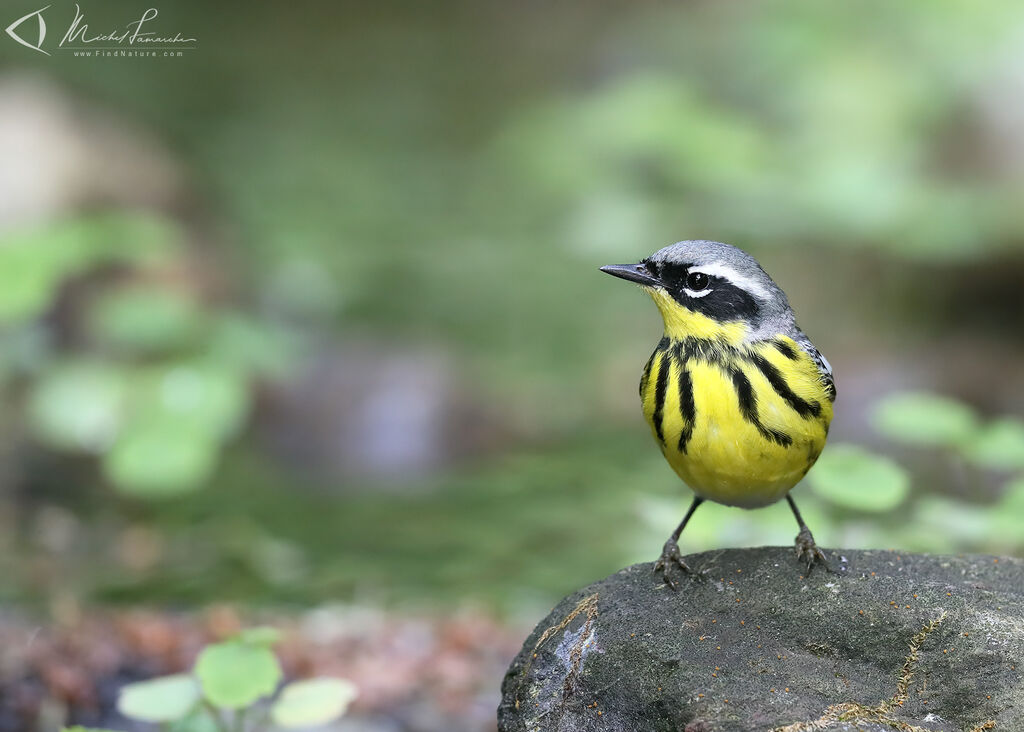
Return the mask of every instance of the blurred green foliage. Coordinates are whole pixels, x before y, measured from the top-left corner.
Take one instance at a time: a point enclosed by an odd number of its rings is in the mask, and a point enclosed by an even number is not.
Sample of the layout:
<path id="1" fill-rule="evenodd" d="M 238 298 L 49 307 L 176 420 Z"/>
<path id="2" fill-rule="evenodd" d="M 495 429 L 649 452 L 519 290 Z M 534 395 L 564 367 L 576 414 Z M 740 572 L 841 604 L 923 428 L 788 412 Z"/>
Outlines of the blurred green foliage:
<path id="1" fill-rule="evenodd" d="M 236 637 L 205 647 L 198 656 L 193 673 L 171 675 L 126 685 L 121 690 L 117 705 L 120 712 L 130 719 L 164 725 L 176 732 L 215 732 L 219 730 L 267 729 L 271 720 L 276 727 L 288 729 L 318 727 L 331 722 L 343 715 L 356 695 L 355 687 L 349 681 L 326 677 L 290 682 L 279 689 L 283 674 L 272 648 L 279 636 L 272 628 L 254 628 L 239 633 Z M 260 700 L 277 694 L 266 713 L 262 714 L 254 707 Z"/>
<path id="2" fill-rule="evenodd" d="M 194 678 L 189 674 L 176 674 L 126 686 L 122 691 L 118 700 L 118 709 L 124 716 L 146 722 L 157 723 L 171 722 L 182 718 L 191 712 L 201 697 L 199 686 Z"/>
<path id="3" fill-rule="evenodd" d="M 997 471 L 1024 470 L 1024 420 L 1010 417 L 998 418 L 984 423 L 969 405 L 955 399 L 939 395 L 919 392 L 906 392 L 890 394 L 875 405 L 873 415 L 876 428 L 884 435 L 895 441 L 918 447 L 945 448 L 977 466 Z"/>
<path id="4" fill-rule="evenodd" d="M 978 425 L 976 416 L 968 406 L 953 399 L 938 395 L 922 393 L 905 393 L 888 397 L 875 408 L 874 415 L 875 426 L 881 433 L 898 441 L 921 446 L 958 447 L 964 446 L 977 433 Z"/>
<path id="5" fill-rule="evenodd" d="M 0 340 L 10 345 L 1 373 L 12 397 L 22 387 L 28 428 L 41 443 L 58 450 L 98 456 L 103 475 L 122 493 L 148 498 L 176 494 L 203 486 L 214 472 L 222 446 L 244 427 L 252 402 L 252 379 L 281 358 L 269 329 L 235 308 L 207 300 L 167 273 L 185 256 L 186 241 L 173 223 L 159 216 L 133 212 L 73 219 L 4 236 L 0 245 Z M 58 318 L 62 303 L 67 315 Z M 77 282 L 78 294 L 68 289 Z"/>
<path id="6" fill-rule="evenodd" d="M 991 422 L 983 427 L 965 446 L 966 457 L 979 466 L 996 470 L 1024 470 L 1024 420 L 1012 418 L 1002 418 Z"/>
<path id="7" fill-rule="evenodd" d="M 874 455 L 854 445 L 834 444 L 829 447 L 827 454 L 823 453 L 808 475 L 809 484 L 822 497 L 839 506 L 853 510 L 879 512 L 891 511 L 902 503 L 908 494 L 910 481 L 906 471 L 891 460 Z"/>
<path id="8" fill-rule="evenodd" d="M 260 698 L 273 693 L 282 677 L 282 672 L 276 658 L 265 643 L 255 642 L 247 637 L 209 646 L 202 651 L 196 660 L 195 673 L 205 696 L 212 704 L 223 709 L 236 710 L 249 706 Z"/>
<path id="9" fill-rule="evenodd" d="M 117 264 L 152 265 L 169 256 L 181 240 L 170 221 L 144 213 L 115 213 L 65 221 L 5 234 L 0 252 L 0 323 L 13 327 L 42 315 L 56 299 L 59 287 L 69 278 L 101 266 Z"/>

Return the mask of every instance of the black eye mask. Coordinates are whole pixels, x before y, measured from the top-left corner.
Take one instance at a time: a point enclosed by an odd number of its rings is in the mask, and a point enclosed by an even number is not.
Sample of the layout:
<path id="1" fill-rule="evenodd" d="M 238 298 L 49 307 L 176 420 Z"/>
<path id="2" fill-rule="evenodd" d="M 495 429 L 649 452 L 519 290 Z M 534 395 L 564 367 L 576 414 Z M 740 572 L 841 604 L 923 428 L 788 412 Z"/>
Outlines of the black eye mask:
<path id="1" fill-rule="evenodd" d="M 689 272 L 691 264 L 663 263 L 654 272 L 674 299 L 686 308 L 703 314 L 719 322 L 728 322 L 747 319 L 755 327 L 760 323 L 761 308 L 756 298 L 746 291 L 723 278 L 708 275 L 702 272 Z M 692 297 L 686 293 L 687 288 L 693 292 L 702 292 L 710 288 L 711 292 L 700 297 Z M 652 263 L 647 263 L 648 270 L 653 268 Z"/>

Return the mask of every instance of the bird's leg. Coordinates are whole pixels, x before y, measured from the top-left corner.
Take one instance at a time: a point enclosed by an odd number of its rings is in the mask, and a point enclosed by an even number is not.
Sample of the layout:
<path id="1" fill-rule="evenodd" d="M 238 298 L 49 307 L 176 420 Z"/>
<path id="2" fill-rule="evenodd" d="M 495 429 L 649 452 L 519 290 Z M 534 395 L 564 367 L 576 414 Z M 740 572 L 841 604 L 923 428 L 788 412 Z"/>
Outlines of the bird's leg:
<path id="1" fill-rule="evenodd" d="M 808 577 L 812 571 L 814 566 L 820 563 L 828 572 L 832 571 L 823 552 L 817 546 L 810 530 L 804 521 L 792 497 L 787 494 L 786 499 L 799 525 L 799 532 L 795 539 L 795 545 L 797 560 L 806 562 Z"/>
<path id="2" fill-rule="evenodd" d="M 675 565 L 686 574 L 692 577 L 699 577 L 700 575 L 688 566 L 682 558 L 677 542 L 683 530 L 697 508 L 705 499 L 695 496 L 687 512 L 681 522 L 664 545 L 661 555 L 654 567 L 655 571 L 661 573 L 666 583 L 674 590 L 679 590 L 678 583 L 670 577 L 671 566 Z"/>

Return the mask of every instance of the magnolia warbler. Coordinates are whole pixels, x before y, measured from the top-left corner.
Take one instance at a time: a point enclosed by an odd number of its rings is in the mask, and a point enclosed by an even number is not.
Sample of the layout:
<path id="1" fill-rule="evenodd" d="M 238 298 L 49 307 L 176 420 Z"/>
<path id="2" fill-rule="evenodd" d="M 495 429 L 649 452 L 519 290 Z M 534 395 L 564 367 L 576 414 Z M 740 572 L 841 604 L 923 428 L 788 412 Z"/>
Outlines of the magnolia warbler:
<path id="1" fill-rule="evenodd" d="M 601 271 L 638 284 L 652 297 L 664 320 L 664 334 L 644 368 L 639 387 L 643 413 L 666 460 L 695 495 L 686 515 L 665 544 L 655 568 L 672 588 L 678 588 L 669 571 L 674 564 L 686 574 L 694 574 L 681 555 L 676 541 L 703 500 L 745 508 L 768 506 L 785 496 L 799 525 L 795 551 L 810 571 L 816 562 L 829 566 L 789 493 L 814 464 L 826 443 L 836 392 L 830 364 L 798 327 L 786 296 L 752 256 L 733 246 L 713 241 L 683 241 L 664 248 L 636 264 L 604 266 Z"/>

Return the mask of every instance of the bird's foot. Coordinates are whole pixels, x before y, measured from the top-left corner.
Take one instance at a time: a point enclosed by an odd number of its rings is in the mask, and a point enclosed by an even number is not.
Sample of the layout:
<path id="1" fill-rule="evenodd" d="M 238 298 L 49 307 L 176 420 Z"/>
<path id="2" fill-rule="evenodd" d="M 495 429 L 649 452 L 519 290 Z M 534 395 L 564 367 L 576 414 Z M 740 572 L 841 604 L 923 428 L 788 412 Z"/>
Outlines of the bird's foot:
<path id="1" fill-rule="evenodd" d="M 673 566 L 677 567 L 686 575 L 692 579 L 703 580 L 707 570 L 698 572 L 692 569 L 683 559 L 676 540 L 670 538 L 665 544 L 660 557 L 654 567 L 654 571 L 661 574 L 666 584 L 674 590 L 678 591 L 679 583 L 671 577 L 671 571 Z"/>
<path id="2" fill-rule="evenodd" d="M 819 564 L 824 567 L 827 572 L 834 573 L 824 554 L 817 546 L 810 530 L 805 526 L 800 529 L 795 541 L 795 548 L 798 561 L 805 562 L 807 567 L 807 575 L 809 576 L 815 566 Z"/>

